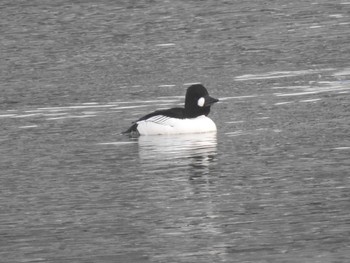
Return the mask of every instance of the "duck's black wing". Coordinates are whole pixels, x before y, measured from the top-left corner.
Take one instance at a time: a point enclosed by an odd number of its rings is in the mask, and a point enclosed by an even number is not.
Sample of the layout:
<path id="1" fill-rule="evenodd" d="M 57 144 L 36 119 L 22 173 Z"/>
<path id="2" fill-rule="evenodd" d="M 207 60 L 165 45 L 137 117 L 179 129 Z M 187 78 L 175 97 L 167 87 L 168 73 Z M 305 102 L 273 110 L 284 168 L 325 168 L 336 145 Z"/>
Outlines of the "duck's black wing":
<path id="1" fill-rule="evenodd" d="M 159 116 L 159 120 L 164 120 L 164 118 L 175 118 L 184 119 L 185 117 L 185 113 L 184 108 L 173 108 L 169 109 L 163 110 L 158 110 L 144 116 L 137 120 L 138 121 L 133 122 L 133 124 L 129 129 L 122 133 L 124 134 L 137 133 L 137 126 L 138 126 L 137 122 L 149 119 L 153 117 Z"/>
<path id="2" fill-rule="evenodd" d="M 162 110 L 158 110 L 149 114 L 148 114 L 144 116 L 138 120 L 136 121 L 140 121 L 148 119 L 155 116 L 161 116 L 173 118 L 177 118 L 181 119 L 185 118 L 184 113 L 184 109 L 182 108 L 172 108 L 170 109 Z"/>

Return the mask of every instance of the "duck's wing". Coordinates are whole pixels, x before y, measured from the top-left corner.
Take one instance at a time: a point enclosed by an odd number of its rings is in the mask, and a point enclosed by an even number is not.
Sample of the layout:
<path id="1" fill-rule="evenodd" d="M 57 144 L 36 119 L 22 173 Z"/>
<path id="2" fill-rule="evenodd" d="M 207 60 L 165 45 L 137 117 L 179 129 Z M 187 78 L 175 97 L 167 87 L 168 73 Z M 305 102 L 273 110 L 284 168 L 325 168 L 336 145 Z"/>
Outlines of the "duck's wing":
<path id="1" fill-rule="evenodd" d="M 173 108 L 169 109 L 163 110 L 158 110 L 149 114 L 144 116 L 138 120 L 137 119 L 136 123 L 143 120 L 151 120 L 155 121 L 167 118 L 176 118 L 181 119 L 185 118 L 184 113 L 184 109 L 182 108 Z"/>
<path id="2" fill-rule="evenodd" d="M 164 125 L 169 125 L 168 121 L 172 118 L 182 119 L 185 118 L 184 109 L 182 108 L 170 108 L 172 109 L 162 110 L 158 110 L 142 117 L 133 123 L 133 124 L 129 129 L 122 133 L 126 134 L 137 133 L 137 128 L 139 123 L 143 121 L 153 123 Z"/>

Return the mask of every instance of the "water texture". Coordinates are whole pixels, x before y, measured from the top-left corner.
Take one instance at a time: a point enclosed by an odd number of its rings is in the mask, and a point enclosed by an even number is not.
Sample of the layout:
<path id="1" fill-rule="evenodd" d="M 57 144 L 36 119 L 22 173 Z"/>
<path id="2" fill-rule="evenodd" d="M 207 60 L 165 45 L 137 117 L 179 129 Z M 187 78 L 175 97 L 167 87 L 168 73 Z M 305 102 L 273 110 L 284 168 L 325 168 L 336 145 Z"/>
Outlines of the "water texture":
<path id="1" fill-rule="evenodd" d="M 303 262 L 350 262 L 350 105 L 350 1 L 212 1 L 131 1 L 35 1 L 3 0 L 0 6 L 0 262 L 267 262 L 286 263 Z M 186 88 L 193 83 L 204 83 L 212 96 L 221 100 L 212 107 L 210 115 L 218 127 L 218 133 L 174 136 L 154 136 L 131 138 L 120 134 L 133 121 L 151 111 L 182 105 Z"/>

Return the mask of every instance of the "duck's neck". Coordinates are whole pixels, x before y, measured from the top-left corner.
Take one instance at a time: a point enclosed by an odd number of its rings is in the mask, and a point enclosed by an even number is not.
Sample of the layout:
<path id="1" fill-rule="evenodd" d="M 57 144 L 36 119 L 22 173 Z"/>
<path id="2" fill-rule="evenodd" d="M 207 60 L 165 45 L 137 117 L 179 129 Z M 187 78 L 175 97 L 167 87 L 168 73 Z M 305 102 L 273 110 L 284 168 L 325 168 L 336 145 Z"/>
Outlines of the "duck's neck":
<path id="1" fill-rule="evenodd" d="M 184 114 L 186 118 L 195 118 L 199 116 L 203 115 L 207 116 L 210 112 L 210 107 L 205 107 L 201 108 L 197 106 L 193 106 L 193 107 L 186 105 L 185 106 Z"/>

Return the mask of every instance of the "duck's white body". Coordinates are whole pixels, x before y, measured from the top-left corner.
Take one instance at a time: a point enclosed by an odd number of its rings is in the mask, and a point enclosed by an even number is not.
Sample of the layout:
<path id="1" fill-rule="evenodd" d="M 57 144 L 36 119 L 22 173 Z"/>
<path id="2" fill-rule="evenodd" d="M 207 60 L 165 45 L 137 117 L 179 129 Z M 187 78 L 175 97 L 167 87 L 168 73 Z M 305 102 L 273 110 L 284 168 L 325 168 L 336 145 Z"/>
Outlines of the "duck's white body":
<path id="1" fill-rule="evenodd" d="M 187 118 L 183 119 L 175 118 L 159 115 L 147 119 L 136 122 L 137 124 L 137 129 L 140 135 L 150 135 L 173 134 L 181 134 L 196 133 L 215 132 L 217 129 L 215 123 L 209 118 L 204 115 L 199 116 L 195 118 Z"/>

